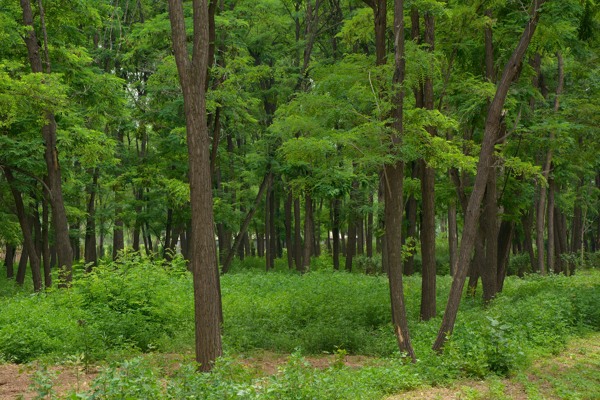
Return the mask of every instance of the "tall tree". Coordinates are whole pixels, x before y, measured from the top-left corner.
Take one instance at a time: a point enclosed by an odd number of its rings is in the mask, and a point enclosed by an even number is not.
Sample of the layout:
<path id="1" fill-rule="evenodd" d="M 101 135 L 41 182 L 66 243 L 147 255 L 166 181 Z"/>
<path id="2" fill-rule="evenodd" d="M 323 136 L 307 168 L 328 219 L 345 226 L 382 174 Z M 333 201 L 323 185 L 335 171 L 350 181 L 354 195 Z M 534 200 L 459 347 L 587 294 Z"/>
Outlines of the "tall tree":
<path id="1" fill-rule="evenodd" d="M 73 254 L 69 238 L 69 229 L 63 196 L 61 171 L 57 146 L 57 126 L 54 114 L 46 111 L 45 117 L 46 121 L 42 129 L 42 134 L 45 144 L 45 150 L 44 157 L 46 162 L 48 177 L 48 185 L 50 192 L 50 199 L 55 235 L 55 242 L 59 263 L 63 272 L 63 278 L 67 283 L 72 277 Z M 41 27 L 45 46 L 46 62 L 46 70 L 44 71 L 42 60 L 42 55 L 34 27 L 34 17 L 31 5 L 29 0 L 21 0 L 21 6 L 23 13 L 23 23 L 28 30 L 24 38 L 27 48 L 29 60 L 32 72 L 36 73 L 51 72 L 47 48 L 47 36 L 43 8 L 39 9 Z"/>
<path id="2" fill-rule="evenodd" d="M 442 347 L 453 330 L 468 270 L 475 239 L 480 212 L 480 206 L 488 180 L 490 163 L 498 136 L 504 117 L 502 110 L 510 87 L 514 79 L 539 22 L 541 7 L 546 0 L 534 0 L 531 5 L 529 13 L 529 19 L 518 43 L 509 60 L 505 66 L 503 72 L 487 114 L 483 139 L 473 189 L 469 199 L 465 215 L 464 225 L 458 263 L 457 272 L 453 278 L 452 284 L 444 316 L 433 347 L 434 351 L 441 351 Z"/>
<path id="3" fill-rule="evenodd" d="M 206 0 L 192 0 L 193 18 L 193 44 L 191 58 L 188 52 L 183 0 L 169 0 L 169 15 L 171 26 L 173 46 L 181 88 L 183 92 L 189 162 L 189 170 L 191 213 L 190 267 L 193 274 L 194 290 L 196 348 L 196 359 L 202 371 L 209 371 L 213 366 L 214 361 L 222 354 L 222 345 L 220 333 L 220 320 L 221 310 L 220 287 L 214 235 L 214 224 L 209 145 L 210 143 L 207 125 L 206 106 L 206 84 L 209 52 L 208 5 Z"/>
<path id="4" fill-rule="evenodd" d="M 384 212 L 387 258 L 391 300 L 392 320 L 397 341 L 400 351 L 407 353 L 412 360 L 416 362 L 416 357 L 411 343 L 406 314 L 402 277 L 402 236 L 403 196 L 404 162 L 398 158 L 393 164 L 385 164 L 384 169 L 384 178 L 385 204 Z M 396 149 L 401 143 L 403 131 L 403 114 L 404 96 L 405 62 L 404 23 L 404 0 L 395 0 L 394 5 L 394 73 L 393 78 L 394 90 L 392 116 L 393 120 L 391 138 L 392 146 Z"/>

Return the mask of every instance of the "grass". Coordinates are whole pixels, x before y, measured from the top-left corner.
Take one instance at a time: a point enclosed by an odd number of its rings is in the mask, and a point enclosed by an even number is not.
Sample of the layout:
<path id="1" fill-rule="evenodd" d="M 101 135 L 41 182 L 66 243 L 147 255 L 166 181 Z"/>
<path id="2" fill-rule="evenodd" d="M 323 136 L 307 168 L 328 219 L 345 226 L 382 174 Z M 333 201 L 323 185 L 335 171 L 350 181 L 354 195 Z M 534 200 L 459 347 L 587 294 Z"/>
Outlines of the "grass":
<path id="1" fill-rule="evenodd" d="M 503 293 L 486 309 L 479 299 L 464 299 L 454 332 L 441 357 L 429 350 L 437 331 L 450 283 L 449 277 L 438 277 L 438 317 L 426 323 L 418 321 L 420 278 L 416 276 L 406 278 L 405 289 L 410 329 L 419 362 L 409 365 L 397 352 L 389 316 L 389 288 L 385 277 L 333 272 L 323 259 L 316 260 L 316 271 L 303 275 L 292 273 L 283 268 L 268 274 L 251 267 L 256 260 L 248 260 L 249 267 L 223 277 L 224 347 L 229 356 L 220 361 L 214 373 L 207 376 L 195 374 L 193 363 L 184 361 L 181 368 L 165 367 L 160 363 L 153 364 L 143 353 L 191 353 L 193 346 L 193 323 L 191 278 L 180 259 L 169 265 L 132 256 L 117 263 L 104 263 L 89 275 L 79 274 L 70 289 L 33 294 L 16 289 L 5 282 L 0 283 L 0 360 L 23 363 L 38 359 L 51 363 L 76 358 L 83 364 L 103 362 L 107 366 L 97 379 L 90 398 L 118 398 L 117 393 L 129 393 L 129 398 L 167 398 L 174 392 L 173 398 L 235 398 L 239 392 L 241 398 L 378 398 L 405 390 L 432 385 L 445 385 L 462 378 L 481 379 L 492 375 L 500 377 L 486 390 L 498 398 L 504 397 L 503 377 L 521 374 L 537 358 L 561 353 L 569 338 L 600 330 L 600 271 L 582 271 L 572 277 L 556 276 L 507 279 Z M 243 366 L 237 357 L 264 350 L 291 355 L 275 375 L 265 376 Z M 359 369 L 347 368 L 340 363 L 316 371 L 302 356 L 325 353 L 333 354 L 360 354 L 376 357 L 376 362 Z M 577 384 L 578 376 L 588 382 L 592 378 L 575 369 L 568 382 L 562 381 L 564 373 L 558 370 L 550 385 L 564 395 L 573 390 L 567 383 Z M 533 382 L 527 386 L 532 395 L 544 391 Z M 478 397 L 478 388 L 467 388 L 464 396 Z"/>

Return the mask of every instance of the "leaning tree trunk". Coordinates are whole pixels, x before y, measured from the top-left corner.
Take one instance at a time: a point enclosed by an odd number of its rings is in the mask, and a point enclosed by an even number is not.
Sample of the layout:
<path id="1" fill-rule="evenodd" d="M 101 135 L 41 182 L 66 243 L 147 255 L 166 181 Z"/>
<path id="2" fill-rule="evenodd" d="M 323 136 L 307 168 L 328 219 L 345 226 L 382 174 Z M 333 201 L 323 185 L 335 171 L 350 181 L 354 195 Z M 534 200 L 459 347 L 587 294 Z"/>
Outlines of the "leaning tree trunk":
<path id="1" fill-rule="evenodd" d="M 42 128 L 42 134 L 45 144 L 45 150 L 44 155 L 48 173 L 48 185 L 51 193 L 50 198 L 55 235 L 55 242 L 62 278 L 66 284 L 72 280 L 72 272 L 73 254 L 69 238 L 69 229 L 62 191 L 62 182 L 57 145 L 57 126 L 53 112 L 45 112 L 46 123 Z M 42 74 L 43 70 L 40 49 L 34 28 L 34 17 L 29 0 L 21 0 L 21 6 L 23 13 L 23 21 L 28 30 L 24 38 L 26 43 L 32 72 Z M 43 9 L 40 9 L 42 29 L 45 33 L 45 25 L 43 21 Z M 50 65 L 48 64 L 45 72 L 50 73 Z"/>
<path id="2" fill-rule="evenodd" d="M 546 0 L 533 0 L 530 17 L 519 42 L 503 71 L 495 96 L 490 105 L 487 116 L 482 144 L 473 188 L 465 214 L 463 233 L 460 247 L 457 273 L 453 279 L 448 301 L 441 325 L 433 347 L 434 351 L 440 351 L 453 330 L 462 294 L 475 239 L 480 212 L 480 206 L 485 190 L 494 148 L 503 118 L 503 108 L 511 83 L 514 79 L 538 24 L 540 7 Z"/>
<path id="3" fill-rule="evenodd" d="M 192 4 L 193 16 L 193 53 L 190 59 L 187 47 L 187 36 L 182 2 L 175 0 L 169 0 L 169 13 L 172 35 L 173 46 L 181 87 L 183 92 L 186 121 L 189 168 L 191 215 L 190 267 L 193 273 L 195 320 L 196 359 L 202 371 L 210 371 L 217 357 L 222 354 L 222 347 L 220 327 L 221 313 L 220 287 L 215 243 L 213 206 L 209 148 L 210 144 L 207 125 L 205 87 L 207 76 L 209 42 L 208 21 L 208 5 L 206 0 L 194 0 Z"/>

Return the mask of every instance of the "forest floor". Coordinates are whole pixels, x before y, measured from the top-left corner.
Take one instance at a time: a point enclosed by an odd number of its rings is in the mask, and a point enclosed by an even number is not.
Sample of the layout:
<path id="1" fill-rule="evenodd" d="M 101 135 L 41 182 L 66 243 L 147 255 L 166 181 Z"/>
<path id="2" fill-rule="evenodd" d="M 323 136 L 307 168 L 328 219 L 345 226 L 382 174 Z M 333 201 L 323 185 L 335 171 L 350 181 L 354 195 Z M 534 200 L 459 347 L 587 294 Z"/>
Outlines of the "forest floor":
<path id="1" fill-rule="evenodd" d="M 416 399 L 461 400 L 554 399 L 600 399 L 600 334 L 595 334 L 573 340 L 564 351 L 557 355 L 535 361 L 528 369 L 508 378 L 490 377 L 484 380 L 460 380 L 447 387 L 428 387 L 402 393 L 388 398 L 387 400 Z M 41 374 L 35 374 L 41 367 L 34 364 L 26 365 L 0 364 L 0 400 L 17 399 L 33 399 L 40 393 L 33 389 L 34 384 L 39 389 L 50 383 L 47 377 L 53 377 L 51 385 L 56 394 L 64 395 L 75 390 L 81 392 L 90 388 L 90 384 L 97 375 L 99 370 L 92 368 L 86 372 L 79 366 L 51 366 Z M 273 374 L 287 361 L 285 356 L 264 352 L 242 360 L 243 364 L 264 374 Z M 376 363 L 376 359 L 360 356 L 346 356 L 345 365 L 355 368 Z M 326 368 L 336 361 L 333 355 L 321 357 L 306 357 L 315 368 Z M 166 354 L 161 363 L 171 363 L 180 357 L 169 357 Z"/>
<path id="2" fill-rule="evenodd" d="M 512 399 L 545 400 L 557 399 L 586 400 L 600 399 L 600 334 L 595 333 L 584 338 L 579 338 L 572 341 L 565 350 L 558 355 L 537 360 L 525 371 L 521 371 L 508 378 L 491 377 L 484 380 L 458 380 L 448 387 L 431 387 L 407 392 L 390 397 L 386 400 L 426 399 L 433 400 L 506 400 Z"/>

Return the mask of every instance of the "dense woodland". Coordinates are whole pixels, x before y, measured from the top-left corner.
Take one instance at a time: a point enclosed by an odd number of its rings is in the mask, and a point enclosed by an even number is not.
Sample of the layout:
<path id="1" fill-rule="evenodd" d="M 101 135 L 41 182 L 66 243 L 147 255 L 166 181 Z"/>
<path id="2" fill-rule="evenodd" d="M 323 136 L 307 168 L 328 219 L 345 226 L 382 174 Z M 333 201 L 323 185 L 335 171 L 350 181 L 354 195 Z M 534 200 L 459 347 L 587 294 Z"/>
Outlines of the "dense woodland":
<path id="1" fill-rule="evenodd" d="M 222 354 L 221 325 L 226 336 L 228 325 L 223 316 L 220 280 L 246 260 L 266 271 L 290 270 L 302 274 L 322 268 L 382 276 L 389 282 L 391 319 L 399 351 L 416 361 L 407 322 L 417 306 L 419 322 L 437 318 L 439 330 L 432 349 L 441 352 L 454 327 L 463 292 L 491 303 L 503 289 L 507 275 L 577 275 L 579 270 L 600 265 L 600 4 L 593 0 L 196 0 L 192 1 L 120 0 L 0 0 L 0 245 L 7 279 L 22 285 L 30 281 L 34 291 L 70 286 L 74 276 L 92 274 L 98 265 L 118 259 L 164 263 L 185 261 L 194 278 L 196 357 L 204 371 Z M 414 285 L 419 276 L 420 302 L 406 306 L 403 278 Z M 449 274 L 440 308 L 438 281 Z M 96 277 L 112 280 L 102 267 Z M 321 277 L 334 287 L 336 281 L 328 275 Z"/>

